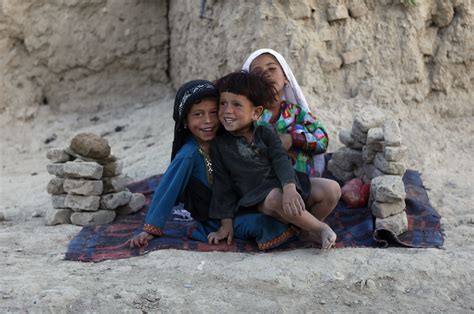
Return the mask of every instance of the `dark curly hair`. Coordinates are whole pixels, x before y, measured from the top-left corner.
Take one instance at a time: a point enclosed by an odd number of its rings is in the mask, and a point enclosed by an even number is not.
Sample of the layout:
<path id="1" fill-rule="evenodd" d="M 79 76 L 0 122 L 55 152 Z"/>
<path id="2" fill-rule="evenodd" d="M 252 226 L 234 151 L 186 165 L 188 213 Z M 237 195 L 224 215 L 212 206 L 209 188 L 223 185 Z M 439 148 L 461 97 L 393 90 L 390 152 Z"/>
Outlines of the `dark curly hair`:
<path id="1" fill-rule="evenodd" d="M 245 96 L 250 100 L 255 107 L 268 105 L 274 102 L 276 99 L 277 92 L 272 83 L 265 78 L 256 74 L 251 73 L 244 71 L 239 72 L 233 72 L 217 80 L 215 83 L 219 93 L 227 92 Z"/>

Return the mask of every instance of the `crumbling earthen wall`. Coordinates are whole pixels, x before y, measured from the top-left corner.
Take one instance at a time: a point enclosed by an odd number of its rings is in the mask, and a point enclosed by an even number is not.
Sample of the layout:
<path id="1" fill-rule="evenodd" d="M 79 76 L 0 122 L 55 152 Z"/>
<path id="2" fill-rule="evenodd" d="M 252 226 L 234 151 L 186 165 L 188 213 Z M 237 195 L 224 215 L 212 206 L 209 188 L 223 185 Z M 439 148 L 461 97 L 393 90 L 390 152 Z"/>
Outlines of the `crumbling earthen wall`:
<path id="1" fill-rule="evenodd" d="M 374 103 L 378 106 L 388 108 L 396 102 L 413 105 L 427 101 L 441 104 L 437 111 L 448 111 L 452 115 L 473 114 L 473 106 L 467 106 L 472 97 L 473 61 L 473 22 L 471 1 L 451 0 L 416 1 L 416 5 L 410 5 L 409 1 L 391 0 L 378 1 L 370 0 L 323 1 L 319 0 L 285 1 L 206 1 L 204 15 L 196 3 L 188 0 L 172 1 L 170 9 L 171 47 L 171 78 L 175 86 L 192 77 L 213 78 L 239 68 L 249 53 L 258 48 L 266 47 L 275 49 L 285 56 L 306 92 L 315 95 L 317 106 L 329 99 L 349 99 L 359 96 Z"/>
<path id="2" fill-rule="evenodd" d="M 0 111 L 10 108 L 18 109 L 16 113 L 25 117 L 34 114 L 36 105 L 47 104 L 66 110 L 86 110 L 89 106 L 98 107 L 113 104 L 133 103 L 156 97 L 156 84 L 169 82 L 167 73 L 168 45 L 167 0 L 129 1 L 91 0 L 1 0 L 0 5 Z"/>
<path id="3" fill-rule="evenodd" d="M 325 103 L 355 99 L 388 109 L 395 104 L 414 106 L 422 105 L 449 116 L 473 115 L 473 28 L 472 2 L 468 0 L 437 0 L 421 1 L 385 0 L 305 0 L 297 1 L 279 0 L 257 1 L 138 0 L 130 1 L 96 0 L 2 0 L 0 8 L 0 111 L 11 107 L 27 116 L 34 113 L 34 107 L 44 103 L 70 110 L 85 110 L 102 105 L 147 101 L 157 96 L 156 85 L 169 82 L 175 87 L 192 78 L 214 79 L 232 70 L 238 70 L 251 51 L 263 47 L 274 48 L 286 57 L 314 108 L 324 108 Z"/>

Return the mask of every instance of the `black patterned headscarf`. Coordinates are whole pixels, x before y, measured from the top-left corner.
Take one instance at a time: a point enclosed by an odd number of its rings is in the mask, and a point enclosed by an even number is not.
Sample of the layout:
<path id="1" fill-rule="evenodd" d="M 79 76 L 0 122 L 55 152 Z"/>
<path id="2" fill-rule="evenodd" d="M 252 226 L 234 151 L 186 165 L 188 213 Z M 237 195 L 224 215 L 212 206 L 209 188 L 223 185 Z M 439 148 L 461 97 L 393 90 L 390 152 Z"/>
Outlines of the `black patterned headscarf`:
<path id="1" fill-rule="evenodd" d="M 171 160 L 173 160 L 176 154 L 185 143 L 190 134 L 189 130 L 185 128 L 185 123 L 186 117 L 193 104 L 198 103 L 205 98 L 215 98 L 216 100 L 219 98 L 219 94 L 215 86 L 210 81 L 204 80 L 193 80 L 182 85 L 177 92 L 175 99 L 174 105 L 173 118 L 175 122 L 174 137 L 172 148 Z"/>

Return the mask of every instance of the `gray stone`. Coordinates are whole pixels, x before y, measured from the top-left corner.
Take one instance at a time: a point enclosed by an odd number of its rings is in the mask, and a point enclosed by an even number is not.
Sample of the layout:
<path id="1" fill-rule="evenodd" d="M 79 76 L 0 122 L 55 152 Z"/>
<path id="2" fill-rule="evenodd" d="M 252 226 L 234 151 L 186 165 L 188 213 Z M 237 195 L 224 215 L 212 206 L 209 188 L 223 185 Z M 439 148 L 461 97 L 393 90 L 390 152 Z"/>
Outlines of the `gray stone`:
<path id="1" fill-rule="evenodd" d="M 128 215 L 136 212 L 140 210 L 145 204 L 146 199 L 144 195 L 140 193 L 134 193 L 131 198 L 130 202 L 127 204 L 123 206 L 121 206 L 116 209 L 116 213 L 119 215 Z"/>
<path id="2" fill-rule="evenodd" d="M 72 213 L 72 209 L 57 209 L 53 208 L 47 210 L 45 220 L 46 218 L 46 225 L 53 226 L 51 225 L 64 224 L 70 224 L 71 222 L 70 218 Z"/>
<path id="3" fill-rule="evenodd" d="M 100 179 L 101 179 L 103 171 L 103 166 L 102 166 L 95 162 L 82 162 L 74 161 L 72 162 L 66 162 L 64 165 L 64 173 L 66 177 L 75 178 Z"/>
<path id="4" fill-rule="evenodd" d="M 362 152 L 358 150 L 352 149 L 348 147 L 342 147 L 333 153 L 332 159 L 337 166 L 343 170 L 347 171 L 351 171 L 357 166 L 361 166 L 363 161 L 362 158 Z"/>
<path id="5" fill-rule="evenodd" d="M 352 125 L 351 134 L 352 138 L 353 138 L 357 141 L 364 144 L 364 146 L 367 142 L 367 133 L 361 130 L 354 124 Z"/>
<path id="6" fill-rule="evenodd" d="M 391 118 L 387 118 L 384 122 L 383 124 L 384 142 L 386 146 L 400 146 L 401 144 L 401 134 L 399 126 L 395 119 Z"/>
<path id="7" fill-rule="evenodd" d="M 383 129 L 381 128 L 372 128 L 368 130 L 367 135 L 367 145 L 374 144 L 378 144 L 384 141 L 384 136 Z"/>
<path id="8" fill-rule="evenodd" d="M 103 182 L 100 180 L 95 180 L 73 179 L 66 179 L 64 182 L 64 190 L 68 193 L 83 195 L 90 196 L 97 196 L 102 194 L 103 188 Z"/>
<path id="9" fill-rule="evenodd" d="M 58 195 L 52 195 L 51 198 L 52 203 L 52 207 L 57 209 L 62 208 L 68 208 L 68 206 L 66 206 L 65 201 L 67 194 L 62 194 Z"/>
<path id="10" fill-rule="evenodd" d="M 115 211 L 107 210 L 100 210 L 95 212 L 76 212 L 71 215 L 70 219 L 73 224 L 82 226 L 89 225 L 98 225 L 110 223 L 114 220 L 116 215 Z"/>
<path id="11" fill-rule="evenodd" d="M 62 163 L 54 163 L 52 164 L 48 164 L 47 167 L 47 172 L 50 174 L 61 178 L 64 177 L 64 164 Z"/>
<path id="12" fill-rule="evenodd" d="M 351 131 L 347 129 L 345 129 L 340 131 L 338 137 L 339 137 L 339 141 L 346 146 L 349 146 L 354 143 L 354 140 L 351 135 Z"/>
<path id="13" fill-rule="evenodd" d="M 401 146 L 397 147 L 391 146 L 385 146 L 384 149 L 384 153 L 383 155 L 386 161 L 398 161 L 405 160 L 407 153 L 408 150 L 406 146 Z"/>
<path id="14" fill-rule="evenodd" d="M 1 211 L 0 213 L 0 222 L 5 220 L 5 217 L 3 213 Z"/>
<path id="15" fill-rule="evenodd" d="M 370 129 L 380 127 L 382 126 L 385 118 L 384 114 L 376 106 L 368 105 L 361 109 L 354 117 L 353 126 L 362 132 L 367 133 Z"/>
<path id="16" fill-rule="evenodd" d="M 348 64 L 352 64 L 361 61 L 364 57 L 364 52 L 362 48 L 358 48 L 350 51 L 347 51 L 344 53 L 342 55 L 343 64 L 348 65 Z"/>
<path id="17" fill-rule="evenodd" d="M 72 159 L 72 156 L 67 153 L 64 149 L 50 149 L 49 151 L 48 149 L 46 156 L 51 162 L 56 163 L 60 163 L 68 161 Z"/>
<path id="18" fill-rule="evenodd" d="M 353 171 L 354 176 L 358 178 L 361 178 L 363 174 L 363 168 L 358 166 L 354 168 Z"/>
<path id="19" fill-rule="evenodd" d="M 102 165 L 105 165 L 113 162 L 118 161 L 118 158 L 112 154 L 109 155 L 109 156 L 104 159 L 101 159 L 97 160 L 98 163 Z"/>
<path id="20" fill-rule="evenodd" d="M 348 181 L 353 178 L 354 178 L 354 175 L 352 171 L 345 171 L 340 168 L 335 164 L 333 160 L 330 160 L 328 163 L 328 169 L 332 174 L 335 177 L 339 180 L 343 182 L 343 183 Z"/>
<path id="21" fill-rule="evenodd" d="M 113 177 L 118 176 L 121 174 L 122 174 L 123 165 L 123 161 L 119 160 L 112 162 L 104 165 L 103 172 L 103 177 Z"/>
<path id="22" fill-rule="evenodd" d="M 107 140 L 95 134 L 91 133 L 80 133 L 74 137 L 71 141 L 70 147 L 76 152 L 80 155 L 86 157 L 96 159 L 102 159 L 108 157 L 110 154 L 110 147 Z"/>
<path id="23" fill-rule="evenodd" d="M 111 210 L 115 209 L 120 206 L 124 205 L 130 202 L 132 195 L 133 194 L 129 191 L 121 191 L 121 192 L 103 195 L 100 202 L 101 204 L 101 209 L 107 209 Z"/>
<path id="24" fill-rule="evenodd" d="M 373 143 L 365 145 L 367 146 L 369 150 L 370 149 L 377 152 L 383 152 L 384 146 L 384 142 L 379 142 L 377 143 Z"/>
<path id="25" fill-rule="evenodd" d="M 57 195 L 66 193 L 65 192 L 63 186 L 64 181 L 65 179 L 64 178 L 54 177 L 49 181 L 49 182 L 47 186 L 47 192 L 50 194 Z"/>
<path id="26" fill-rule="evenodd" d="M 65 205 L 69 208 L 73 209 L 75 211 L 81 211 L 79 210 L 88 211 L 96 211 L 99 209 L 100 205 L 100 196 L 86 196 L 70 194 L 67 194 L 65 202 Z"/>
<path id="27" fill-rule="evenodd" d="M 401 201 L 405 200 L 406 195 L 405 188 L 402 177 L 398 176 L 388 175 L 374 177 L 371 182 L 370 193 L 375 201 L 386 203 Z"/>
<path id="28" fill-rule="evenodd" d="M 327 17 L 328 21 L 335 21 L 349 18 L 348 10 L 346 6 L 342 4 L 334 5 L 331 4 L 327 10 Z"/>
<path id="29" fill-rule="evenodd" d="M 372 149 L 368 146 L 364 146 L 362 150 L 362 156 L 364 163 L 372 163 L 374 160 L 377 153 L 378 152 Z"/>
<path id="30" fill-rule="evenodd" d="M 381 176 L 383 176 L 386 174 L 384 173 L 378 169 L 374 167 L 375 168 L 372 173 L 371 179 Z"/>
<path id="31" fill-rule="evenodd" d="M 381 229 L 388 230 L 392 232 L 396 235 L 399 235 L 407 231 L 408 227 L 408 221 L 406 213 L 404 211 L 400 213 L 386 218 L 376 218 L 375 224 L 377 230 Z"/>
<path id="32" fill-rule="evenodd" d="M 117 176 L 115 177 L 107 177 L 102 179 L 104 186 L 103 193 L 111 193 L 123 191 L 126 187 L 129 182 L 128 178 L 124 176 Z"/>
<path id="33" fill-rule="evenodd" d="M 386 174 L 397 175 L 403 176 L 406 170 L 406 166 L 405 163 L 388 161 L 384 158 L 382 153 L 377 153 L 374 162 L 375 167 L 377 168 Z"/>
<path id="34" fill-rule="evenodd" d="M 356 18 L 364 16 L 368 14 L 368 8 L 362 3 L 356 3 L 352 5 L 351 5 L 349 9 L 350 16 L 354 18 Z"/>
<path id="35" fill-rule="evenodd" d="M 396 202 L 390 203 L 384 203 L 376 201 L 374 201 L 371 207 L 372 214 L 376 217 L 379 218 L 386 218 L 393 215 L 403 212 L 406 207 L 405 200 L 401 200 Z"/>

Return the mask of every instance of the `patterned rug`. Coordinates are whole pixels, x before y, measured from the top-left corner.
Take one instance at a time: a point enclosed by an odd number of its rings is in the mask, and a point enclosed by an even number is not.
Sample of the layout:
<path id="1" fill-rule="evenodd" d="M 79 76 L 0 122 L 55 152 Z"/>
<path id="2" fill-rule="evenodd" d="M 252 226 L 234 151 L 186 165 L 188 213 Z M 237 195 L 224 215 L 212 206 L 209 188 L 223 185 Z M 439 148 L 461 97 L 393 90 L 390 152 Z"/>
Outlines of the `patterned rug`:
<path id="1" fill-rule="evenodd" d="M 142 255 L 154 250 L 169 249 L 191 250 L 195 251 L 260 252 L 254 242 L 235 239 L 232 244 L 210 245 L 206 243 L 190 240 L 187 236 L 187 231 L 195 222 L 184 219 L 172 219 L 166 224 L 164 236 L 155 238 L 145 248 L 130 248 L 122 244 L 141 231 L 147 207 L 151 199 L 154 190 L 159 183 L 160 175 L 128 185 L 131 191 L 146 194 L 147 202 L 143 210 L 135 214 L 127 216 L 119 216 L 112 223 L 98 226 L 85 226 L 70 243 L 64 259 L 73 261 L 94 262 L 113 259 L 119 259 Z M 335 248 L 352 247 L 374 247 L 401 246 L 423 248 L 433 247 L 438 248 L 442 247 L 444 239 L 440 223 L 440 217 L 430 203 L 419 173 L 408 169 L 403 178 L 407 195 L 406 199 L 409 230 L 400 236 L 395 236 L 387 230 L 374 230 L 374 218 L 368 208 L 347 208 L 341 200 L 326 221 L 338 235 Z M 314 243 L 295 240 L 271 251 L 278 251 L 317 247 Z M 332 178 L 329 173 L 325 173 L 324 177 Z"/>

